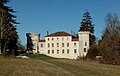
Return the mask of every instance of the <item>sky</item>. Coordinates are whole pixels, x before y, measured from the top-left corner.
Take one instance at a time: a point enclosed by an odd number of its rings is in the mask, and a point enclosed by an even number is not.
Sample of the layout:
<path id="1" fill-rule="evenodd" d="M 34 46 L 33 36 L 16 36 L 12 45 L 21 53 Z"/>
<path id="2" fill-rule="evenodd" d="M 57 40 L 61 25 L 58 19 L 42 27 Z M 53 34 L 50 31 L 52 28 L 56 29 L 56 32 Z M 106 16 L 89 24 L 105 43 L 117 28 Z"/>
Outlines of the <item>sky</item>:
<path id="1" fill-rule="evenodd" d="M 97 38 L 100 38 L 104 29 L 105 25 L 105 17 L 107 14 L 108 13 L 116 13 L 120 18 L 120 0 L 11 0 L 7 5 L 11 7 L 16 11 L 18 11 L 13 15 L 17 16 L 16 21 L 20 23 L 21 24 L 17 25 L 17 31 L 19 35 L 20 39 L 23 44 L 26 44 L 26 33 L 32 32 L 33 33 L 39 33 L 40 35 L 40 39 L 44 39 L 44 36 L 46 36 L 47 32 L 52 33 L 60 31 L 64 31 L 70 33 L 71 33 L 71 30 L 77 33 L 79 29 L 80 25 L 80 21 L 81 22 L 83 17 L 83 13 L 87 10 L 89 11 L 92 18 L 92 23 L 95 24 L 95 31 L 94 33 Z"/>

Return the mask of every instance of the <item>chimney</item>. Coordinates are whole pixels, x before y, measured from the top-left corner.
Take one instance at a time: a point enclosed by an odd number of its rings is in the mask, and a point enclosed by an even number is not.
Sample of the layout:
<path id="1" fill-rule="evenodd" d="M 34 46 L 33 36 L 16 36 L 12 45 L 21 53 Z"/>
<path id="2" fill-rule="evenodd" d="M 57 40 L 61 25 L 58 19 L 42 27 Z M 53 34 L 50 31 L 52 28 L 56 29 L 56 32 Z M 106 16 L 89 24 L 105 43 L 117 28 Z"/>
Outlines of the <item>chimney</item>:
<path id="1" fill-rule="evenodd" d="M 49 32 L 47 30 L 47 35 L 49 35 Z"/>
<path id="2" fill-rule="evenodd" d="M 73 35 L 73 30 L 71 30 L 71 35 Z"/>

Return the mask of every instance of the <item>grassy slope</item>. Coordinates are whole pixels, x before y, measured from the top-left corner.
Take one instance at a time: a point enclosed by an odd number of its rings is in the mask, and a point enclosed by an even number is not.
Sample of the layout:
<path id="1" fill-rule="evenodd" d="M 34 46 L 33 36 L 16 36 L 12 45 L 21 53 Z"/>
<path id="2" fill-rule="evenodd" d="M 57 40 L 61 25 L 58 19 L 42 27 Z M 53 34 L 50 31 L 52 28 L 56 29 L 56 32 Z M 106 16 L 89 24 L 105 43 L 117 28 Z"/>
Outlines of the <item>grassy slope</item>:
<path id="1" fill-rule="evenodd" d="M 42 60 L 46 62 L 51 63 L 61 68 L 63 68 L 63 69 L 72 73 L 72 75 L 79 76 L 120 76 L 120 66 L 113 65 L 101 64 L 97 62 L 89 61 L 81 61 L 83 60 L 79 61 L 73 60 L 64 59 L 60 59 L 50 58 L 46 56 L 34 56 L 34 57 Z"/>
<path id="2" fill-rule="evenodd" d="M 36 55 L 36 56 L 31 55 L 29 56 L 33 59 L 26 59 L 10 58 L 0 57 L 0 76 L 120 76 L 120 66 L 118 66 L 102 64 L 96 62 L 90 61 L 91 62 L 85 61 L 79 61 L 64 59 L 58 59 L 52 58 L 45 56 L 40 56 Z"/>
<path id="3" fill-rule="evenodd" d="M 25 59 L 11 58 L 0 57 L 0 76 L 68 76 L 72 74 L 68 72 L 61 68 L 59 68 L 56 66 L 50 63 L 46 62 L 36 59 Z"/>

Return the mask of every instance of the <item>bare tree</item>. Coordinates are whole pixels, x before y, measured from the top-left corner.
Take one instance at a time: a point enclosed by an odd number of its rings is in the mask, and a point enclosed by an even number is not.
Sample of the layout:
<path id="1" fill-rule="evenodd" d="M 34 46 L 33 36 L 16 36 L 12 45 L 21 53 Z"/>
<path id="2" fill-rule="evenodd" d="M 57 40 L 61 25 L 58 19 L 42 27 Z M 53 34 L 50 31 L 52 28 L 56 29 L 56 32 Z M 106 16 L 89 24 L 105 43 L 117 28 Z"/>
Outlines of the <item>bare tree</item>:
<path id="1" fill-rule="evenodd" d="M 106 26 L 103 32 L 103 35 L 101 40 L 99 44 L 99 51 L 101 55 L 103 58 L 103 62 L 107 63 L 116 64 L 120 64 L 120 23 L 117 15 L 115 14 L 108 13 L 106 17 Z"/>

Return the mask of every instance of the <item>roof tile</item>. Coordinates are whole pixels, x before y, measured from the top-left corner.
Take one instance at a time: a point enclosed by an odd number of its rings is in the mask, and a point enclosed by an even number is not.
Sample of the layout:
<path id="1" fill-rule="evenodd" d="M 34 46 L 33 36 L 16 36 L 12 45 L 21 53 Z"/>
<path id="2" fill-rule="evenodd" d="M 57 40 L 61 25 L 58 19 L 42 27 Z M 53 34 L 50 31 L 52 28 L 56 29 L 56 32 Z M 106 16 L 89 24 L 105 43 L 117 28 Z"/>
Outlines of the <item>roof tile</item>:
<path id="1" fill-rule="evenodd" d="M 79 41 L 79 39 L 77 38 L 73 38 L 72 41 Z"/>
<path id="2" fill-rule="evenodd" d="M 47 37 L 51 37 L 62 36 L 73 36 L 71 34 L 64 32 L 57 32 L 53 33 L 49 35 L 45 36 Z"/>
<path id="3" fill-rule="evenodd" d="M 39 40 L 39 42 L 45 42 L 45 40 Z"/>

